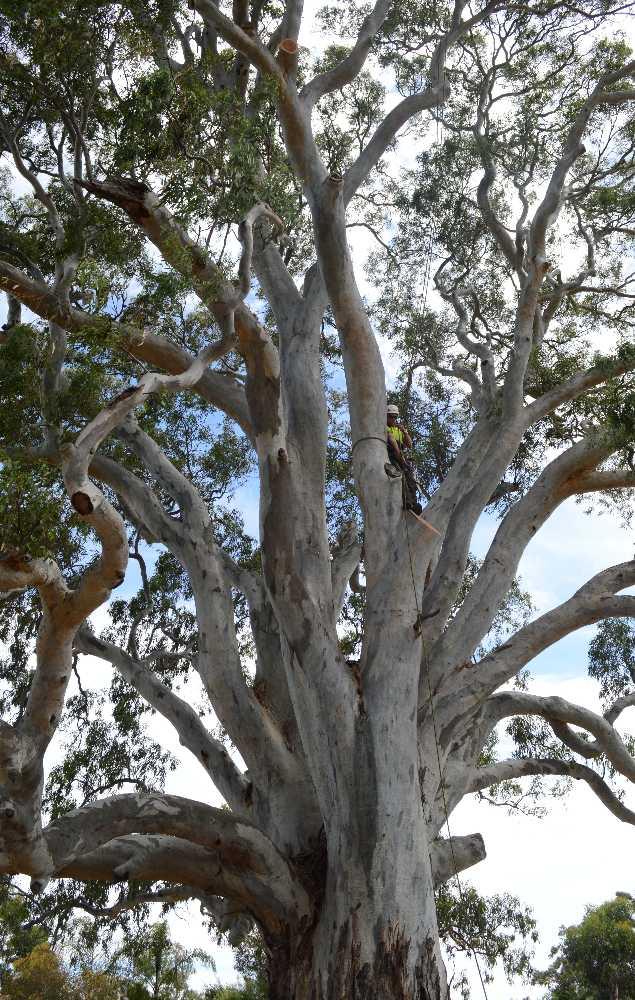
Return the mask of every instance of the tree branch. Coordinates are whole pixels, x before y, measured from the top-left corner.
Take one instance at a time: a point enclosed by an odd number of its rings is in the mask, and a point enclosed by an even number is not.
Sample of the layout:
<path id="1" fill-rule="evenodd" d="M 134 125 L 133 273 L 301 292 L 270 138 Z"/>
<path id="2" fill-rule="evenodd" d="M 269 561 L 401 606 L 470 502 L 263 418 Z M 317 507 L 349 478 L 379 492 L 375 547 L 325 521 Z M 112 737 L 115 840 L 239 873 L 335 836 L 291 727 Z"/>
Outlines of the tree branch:
<path id="1" fill-rule="evenodd" d="M 451 628 L 439 639 L 432 654 L 435 664 L 435 673 L 448 684 L 452 670 L 468 661 L 483 635 L 487 633 L 514 579 L 520 559 L 529 542 L 562 502 L 569 497 L 603 488 L 603 474 L 592 475 L 591 471 L 614 450 L 615 444 L 597 430 L 593 437 L 578 442 L 550 463 L 523 497 L 509 509 L 500 525 L 476 579 L 452 622 Z"/>
<path id="2" fill-rule="evenodd" d="M 514 271 L 520 272 L 522 263 L 513 240 L 494 212 L 489 196 L 490 191 L 496 179 L 496 169 L 494 161 L 489 151 L 485 137 L 481 137 L 479 147 L 484 166 L 484 172 L 477 189 L 477 202 L 483 219 L 493 236 L 498 246 Z"/>
<path id="3" fill-rule="evenodd" d="M 333 600 L 336 616 L 340 613 L 344 602 L 349 581 L 359 564 L 362 553 L 362 546 L 358 539 L 357 525 L 352 521 L 344 526 L 333 552 L 333 557 L 331 569 Z"/>
<path id="4" fill-rule="evenodd" d="M 486 706 L 486 714 L 489 726 L 504 718 L 516 715 L 539 715 L 548 721 L 580 727 L 591 733 L 595 738 L 597 745 L 617 771 L 632 781 L 635 781 L 635 758 L 632 757 L 619 734 L 605 718 L 583 707 L 571 703 L 560 697 L 541 697 L 521 692 L 503 691 L 490 696 Z"/>
<path id="5" fill-rule="evenodd" d="M 254 236 L 253 232 L 255 223 L 261 218 L 266 218 L 273 224 L 274 232 L 280 234 L 284 228 L 284 223 L 266 203 L 259 203 L 250 209 L 244 217 L 239 226 L 239 234 L 243 247 L 239 268 L 239 282 L 238 286 L 241 300 L 245 298 L 250 290 L 251 278 L 251 270 L 254 246 Z"/>
<path id="6" fill-rule="evenodd" d="M 219 851 L 201 847 L 179 838 L 162 835 L 136 835 L 112 840 L 92 853 L 78 855 L 56 872 L 56 877 L 93 881 L 120 882 L 127 878 L 154 883 L 160 871 L 162 880 L 195 888 L 205 895 L 213 894 L 226 898 L 240 912 L 249 914 L 273 935 L 282 935 L 297 918 L 279 902 L 278 895 L 273 893 L 265 873 L 258 876 L 245 871 L 234 865 L 219 863 Z M 0 855 L 0 872 L 13 873 L 11 866 Z"/>
<path id="7" fill-rule="evenodd" d="M 456 836 L 449 840 L 434 840 L 431 845 L 431 860 L 433 880 L 436 888 L 454 877 L 460 872 L 483 860 L 486 856 L 485 844 L 480 833 L 462 836 Z"/>
<path id="8" fill-rule="evenodd" d="M 624 805 L 597 772 L 587 766 L 576 762 L 547 758 L 529 758 L 527 759 L 512 759 L 476 770 L 467 790 L 468 793 L 477 792 L 504 781 L 515 780 L 528 776 L 546 775 L 571 778 L 585 781 L 610 812 L 623 822 L 635 825 L 635 813 Z"/>
<path id="9" fill-rule="evenodd" d="M 332 69 L 316 76 L 304 86 L 300 94 L 301 99 L 307 107 L 312 108 L 322 96 L 333 91 L 342 89 L 356 78 L 361 71 L 370 52 L 374 39 L 380 30 L 391 7 L 392 0 L 376 0 L 375 6 L 363 22 L 351 52 Z"/>
<path id="10" fill-rule="evenodd" d="M 52 559 L 32 559 L 27 555 L 22 555 L 16 552 L 6 552 L 0 555 L 0 595 L 5 597 L 14 592 L 20 592 L 30 587 L 36 587 L 40 590 L 45 602 L 53 604 L 62 599 L 70 592 L 58 566 Z"/>
<path id="11" fill-rule="evenodd" d="M 288 753 L 281 733 L 252 690 L 246 684 L 236 638 L 231 591 L 224 567 L 225 561 L 213 537 L 208 510 L 194 486 L 175 468 L 153 439 L 133 423 L 128 422 L 119 433 L 168 494 L 172 495 L 181 508 L 185 531 L 167 538 L 166 545 L 187 571 L 194 594 L 198 623 L 199 649 L 196 667 L 211 703 L 222 724 L 246 761 L 251 775 L 260 778 L 269 773 L 281 775 L 293 773 L 299 764 Z"/>
<path id="12" fill-rule="evenodd" d="M 449 84 L 442 83 L 427 88 L 421 93 L 408 96 L 392 109 L 380 124 L 369 141 L 353 164 L 349 167 L 345 175 L 343 192 L 344 202 L 347 206 L 354 195 L 363 184 L 404 125 L 418 114 L 442 104 L 449 95 Z"/>
<path id="13" fill-rule="evenodd" d="M 40 317 L 57 322 L 66 330 L 84 337 L 97 336 L 100 340 L 106 336 L 113 336 L 117 348 L 148 364 L 162 368 L 172 374 L 180 374 L 191 368 L 194 358 L 179 346 L 149 332 L 108 317 L 94 315 L 72 307 L 66 307 L 60 302 L 53 289 L 44 283 L 33 279 L 7 262 L 0 259 L 0 287 L 11 294 Z M 253 434 L 243 387 L 234 378 L 206 369 L 195 386 L 199 395 L 237 421 L 251 440 Z"/>
<path id="14" fill-rule="evenodd" d="M 431 58 L 428 76 L 429 83 L 421 93 L 408 96 L 392 109 L 380 124 L 358 158 L 347 171 L 344 182 L 344 200 L 346 205 L 365 180 L 402 127 L 417 114 L 437 106 L 447 100 L 450 90 L 448 83 L 443 78 L 447 52 L 459 39 L 502 5 L 496 0 L 486 4 L 479 13 L 461 22 L 461 16 L 466 0 L 455 0 L 450 30 L 441 37 Z"/>
<path id="15" fill-rule="evenodd" d="M 36 667 L 31 684 L 24 713 L 14 727 L 4 725 L 0 731 L 0 799 L 3 803 L 4 820 L 2 834 L 6 855 L 16 870 L 32 874 L 40 888 L 51 873 L 52 861 L 41 829 L 41 805 L 43 782 L 43 757 L 59 723 L 72 666 L 72 642 L 78 627 L 87 616 L 107 599 L 112 588 L 122 583 L 128 556 L 128 543 L 122 520 L 103 495 L 87 478 L 81 460 L 73 466 L 74 457 L 81 456 L 81 446 L 69 445 L 63 466 L 68 488 L 80 517 L 96 531 L 101 543 L 101 551 L 97 562 L 85 571 L 76 590 L 68 589 L 56 565 L 50 560 L 32 560 L 16 554 L 9 554 L 0 560 L 0 588 L 4 590 L 38 586 L 43 612 L 36 641 Z M 73 491 L 75 480 L 91 492 L 88 506 L 80 502 Z"/>
<path id="16" fill-rule="evenodd" d="M 499 647 L 475 664 L 464 664 L 463 681 L 459 697 L 461 713 L 457 710 L 456 694 L 453 697 L 453 716 L 467 718 L 471 710 L 483 704 L 484 698 L 505 683 L 541 652 L 565 636 L 584 626 L 610 617 L 630 617 L 635 615 L 635 596 L 617 596 L 617 592 L 635 584 L 635 560 L 605 569 L 592 578 L 567 601 L 524 626 Z"/>
<path id="17" fill-rule="evenodd" d="M 227 43 L 247 57 L 253 65 L 266 75 L 272 76 L 278 80 L 284 85 L 284 76 L 277 62 L 268 49 L 260 42 L 258 38 L 248 33 L 221 12 L 217 4 L 210 0 L 193 0 L 193 6 L 202 17 L 206 25 L 223 38 Z"/>
<path id="18" fill-rule="evenodd" d="M 246 361 L 248 372 L 246 394 L 255 435 L 261 448 L 266 447 L 268 454 L 276 454 L 285 445 L 280 431 L 279 392 L 279 357 L 274 345 L 257 318 L 244 304 L 243 300 L 248 291 L 253 242 L 253 223 L 261 216 L 268 217 L 278 229 L 283 224 L 267 205 L 258 204 L 248 213 L 241 225 L 240 235 L 245 242 L 240 267 L 240 276 L 237 288 L 227 282 L 221 270 L 186 232 L 147 185 L 124 178 L 110 178 L 104 183 L 85 182 L 87 189 L 121 207 L 160 251 L 167 262 L 191 281 L 200 299 L 211 311 L 224 335 L 219 344 L 229 348 L 235 333 L 238 339 L 238 347 Z"/>
<path id="19" fill-rule="evenodd" d="M 155 881 L 160 870 L 162 880 L 201 887 L 208 892 L 236 899 L 267 926 L 279 930 L 282 922 L 294 924 L 309 914 L 310 907 L 307 895 L 287 862 L 270 841 L 252 824 L 224 810 L 176 796 L 138 794 L 103 799 L 66 814 L 46 828 L 45 837 L 56 875 L 63 877 L 73 874 L 78 878 L 135 879 Z"/>
<path id="20" fill-rule="evenodd" d="M 85 654 L 94 656 L 111 663 L 144 700 L 172 724 L 178 735 L 180 744 L 190 751 L 203 767 L 222 795 L 236 811 L 247 810 L 253 791 L 251 784 L 239 771 L 222 743 L 211 736 L 192 707 L 165 685 L 159 679 L 143 662 L 133 658 L 122 649 L 93 635 L 86 629 L 81 629 L 75 640 L 75 649 Z"/>
<path id="21" fill-rule="evenodd" d="M 632 76 L 635 71 L 635 61 L 631 61 L 619 69 L 602 77 L 578 113 L 565 141 L 563 151 L 553 170 L 546 193 L 535 213 L 530 228 L 530 256 L 535 257 L 544 257 L 546 230 L 555 223 L 563 203 L 563 194 L 566 178 L 575 160 L 585 152 L 581 142 L 593 110 L 603 104 L 618 105 L 635 99 L 635 90 L 609 92 L 604 89 L 625 76 Z"/>
<path id="22" fill-rule="evenodd" d="M 616 700 L 604 714 L 605 719 L 611 724 L 614 724 L 621 713 L 627 708 L 635 706 L 635 693 L 633 694 L 626 695 Z"/>
<path id="23" fill-rule="evenodd" d="M 507 420 L 516 419 L 523 409 L 524 383 L 531 351 L 535 342 L 536 319 L 538 316 L 538 342 L 544 333 L 544 324 L 538 312 L 539 292 L 550 265 L 545 255 L 546 236 L 548 229 L 555 224 L 567 195 L 565 183 L 568 174 L 575 160 L 585 152 L 581 140 L 593 111 L 597 106 L 607 102 L 607 94 L 601 89 L 625 75 L 631 75 L 635 67 L 635 61 L 626 65 L 620 70 L 603 77 L 582 107 L 568 133 L 564 145 L 564 149 L 554 168 L 546 192 L 535 213 L 529 230 L 527 274 L 524 278 L 517 309 L 513 348 L 503 390 L 503 412 Z M 623 100 L 630 100 L 632 95 L 628 92 L 622 95 Z"/>
<path id="24" fill-rule="evenodd" d="M 583 394 L 594 388 L 620 376 L 635 370 L 635 355 L 624 352 L 623 356 L 607 363 L 599 364 L 585 371 L 578 372 L 535 400 L 524 409 L 524 423 L 527 428 L 558 408 L 562 404 Z"/>

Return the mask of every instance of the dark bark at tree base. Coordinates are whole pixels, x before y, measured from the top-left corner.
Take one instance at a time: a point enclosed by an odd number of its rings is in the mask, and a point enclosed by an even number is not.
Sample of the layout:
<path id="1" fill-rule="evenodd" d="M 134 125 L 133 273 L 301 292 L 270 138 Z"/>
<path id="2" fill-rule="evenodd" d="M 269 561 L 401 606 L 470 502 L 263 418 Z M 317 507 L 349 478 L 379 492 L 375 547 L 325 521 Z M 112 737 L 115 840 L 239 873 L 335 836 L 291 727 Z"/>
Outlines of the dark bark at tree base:
<path id="1" fill-rule="evenodd" d="M 399 927 L 384 927 L 370 932 L 377 944 L 373 961 L 363 961 L 361 957 L 360 929 L 353 913 L 350 919 L 333 937 L 333 948 L 321 967 L 316 958 L 312 937 L 308 935 L 292 949 L 282 946 L 272 947 L 269 971 L 269 1000 L 447 1000 L 444 972 L 439 970 L 435 938 L 431 935 L 423 944 L 408 940 Z M 413 951 L 419 952 L 416 961 L 412 961 Z"/>

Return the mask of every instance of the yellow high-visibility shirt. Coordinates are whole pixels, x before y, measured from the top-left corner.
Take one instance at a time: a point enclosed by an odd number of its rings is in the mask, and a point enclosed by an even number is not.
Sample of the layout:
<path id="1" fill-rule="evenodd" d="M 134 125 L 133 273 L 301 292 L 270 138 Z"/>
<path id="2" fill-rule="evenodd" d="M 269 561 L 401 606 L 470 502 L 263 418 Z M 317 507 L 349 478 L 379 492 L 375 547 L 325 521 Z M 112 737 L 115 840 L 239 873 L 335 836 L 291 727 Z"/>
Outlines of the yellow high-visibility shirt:
<path id="1" fill-rule="evenodd" d="M 395 442 L 401 447 L 404 441 L 404 434 L 401 428 L 394 426 L 387 426 L 387 433 L 392 436 Z"/>

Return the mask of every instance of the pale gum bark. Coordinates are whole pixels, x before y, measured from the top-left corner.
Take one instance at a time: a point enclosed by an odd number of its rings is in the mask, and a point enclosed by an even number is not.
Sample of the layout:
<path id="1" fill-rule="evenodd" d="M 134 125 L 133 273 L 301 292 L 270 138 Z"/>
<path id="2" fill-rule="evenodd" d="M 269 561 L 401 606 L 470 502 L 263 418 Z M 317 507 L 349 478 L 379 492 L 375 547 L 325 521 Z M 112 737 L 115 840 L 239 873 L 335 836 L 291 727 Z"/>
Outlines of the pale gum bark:
<path id="1" fill-rule="evenodd" d="M 536 325 L 538 295 L 545 271 L 544 236 L 560 210 L 566 174 L 575 158 L 589 108 L 576 121 L 532 225 L 530 254 L 517 312 L 514 350 L 500 398 L 501 414 L 485 402 L 453 468 L 424 513 L 441 533 L 440 543 L 402 515 L 400 487 L 384 475 L 385 386 L 381 357 L 360 295 L 346 238 L 346 203 L 410 116 L 445 99 L 441 70 L 447 47 L 467 29 L 460 0 L 431 65 L 432 87 L 391 111 L 345 178 L 328 177 L 313 140 L 309 109 L 319 95 L 343 84 L 362 67 L 389 4 L 378 0 L 349 58 L 298 95 L 289 63 L 283 68 L 260 42 L 224 16 L 211 0 L 195 0 L 207 26 L 280 83 L 280 113 L 290 157 L 311 208 L 319 262 L 299 294 L 275 247 L 256 248 L 252 263 L 277 320 L 281 353 L 218 270 L 153 194 L 139 185 L 92 185 L 93 192 L 122 206 L 174 267 L 187 276 L 224 331 L 232 326 L 248 372 L 246 390 L 198 362 L 151 334 L 119 325 L 122 342 L 136 354 L 164 367 L 238 421 L 255 445 L 259 460 L 264 585 L 236 578 L 215 547 L 200 500 L 151 442 L 127 428 L 121 434 L 180 505 L 183 525 L 172 524 L 151 490 L 107 461 L 93 460 L 141 525 L 170 548 L 188 572 L 196 600 L 201 651 L 198 667 L 212 705 L 248 764 L 248 775 L 237 775 L 176 699 L 163 711 L 196 754 L 206 746 L 215 753 L 236 813 L 247 784 L 254 782 L 253 798 L 243 806 L 250 820 L 170 797 L 123 796 L 87 807 L 41 831 L 37 796 L 41 791 L 41 754 L 35 755 L 37 788 L 24 807 L 24 853 L 3 822 L 2 870 L 90 878 L 163 878 L 231 899 L 258 920 L 272 949 L 273 1000 L 371 1000 L 447 1000 L 447 986 L 439 951 L 433 885 L 484 857 L 479 837 L 457 838 L 454 851 L 438 837 L 446 812 L 479 782 L 473 771 L 484 741 L 497 719 L 520 712 L 543 715 L 570 741 L 570 724 L 587 728 L 617 769 L 633 780 L 635 765 L 608 720 L 555 700 L 491 695 L 541 648 L 586 622 L 634 611 L 633 599 L 615 595 L 633 580 L 632 563 L 607 572 L 485 659 L 476 674 L 466 674 L 466 658 L 487 629 L 517 565 L 523 532 L 508 538 L 526 507 L 537 522 L 550 514 L 565 486 L 550 474 L 513 509 L 493 552 L 506 563 L 501 575 L 485 570 L 455 629 L 441 638 L 461 583 L 474 525 L 506 470 L 530 421 L 545 413 L 545 400 L 524 407 L 523 382 Z M 331 569 L 323 503 L 327 413 L 319 373 L 320 322 L 328 298 L 334 311 L 344 358 L 351 420 L 354 471 L 365 523 L 366 612 L 363 653 L 355 674 L 342 659 L 337 642 L 337 613 L 349 569 L 348 556 Z M 51 683 L 69 665 L 71 635 L 92 606 L 102 602 L 121 571 L 120 527 L 87 477 L 89 457 L 79 441 L 66 460 L 67 487 L 91 500 L 93 525 L 115 557 L 87 577 L 69 632 L 43 622 L 30 715 L 33 730 L 49 738 L 63 702 L 62 682 L 53 697 Z M 16 269 L 0 262 L 0 285 L 41 315 L 75 331 L 95 322 Z M 241 678 L 229 582 L 247 592 L 258 653 L 258 677 L 270 690 L 260 700 Z M 1 779 L 17 755 L 24 765 L 30 747 L 8 727 L 0 731 Z M 114 649 L 110 659 L 152 704 L 163 693 Z M 550 408 L 603 380 L 594 372 L 582 373 L 548 399 Z M 91 427 L 93 449 L 119 421 L 121 406 Z M 488 208 L 489 175 L 480 192 L 485 221 L 500 244 L 504 238 Z M 582 466 L 588 490 L 607 484 L 603 472 L 593 481 L 595 453 Z M 294 4 L 286 28 L 297 38 L 302 4 Z M 247 293 L 250 261 L 241 260 L 239 293 Z M 604 787 L 593 789 L 623 819 Z M 150 392 L 166 377 L 157 375 L 146 384 Z M 556 773 L 552 761 L 540 773 Z"/>

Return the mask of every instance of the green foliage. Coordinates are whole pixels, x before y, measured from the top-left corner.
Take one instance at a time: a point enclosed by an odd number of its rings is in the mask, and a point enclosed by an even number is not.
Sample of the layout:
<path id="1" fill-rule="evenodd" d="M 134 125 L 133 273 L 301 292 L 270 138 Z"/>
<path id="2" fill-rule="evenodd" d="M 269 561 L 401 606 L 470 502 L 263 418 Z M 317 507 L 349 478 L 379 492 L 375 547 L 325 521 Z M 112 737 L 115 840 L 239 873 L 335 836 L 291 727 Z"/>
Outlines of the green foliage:
<path id="1" fill-rule="evenodd" d="M 319 104 L 319 127 L 316 133 L 316 141 L 330 172 L 343 174 L 352 161 L 363 149 L 382 116 L 385 92 L 384 86 L 368 72 L 363 72 L 343 91 L 329 95 Z M 348 55 L 348 49 L 341 45 L 330 45 L 312 68 L 315 73 L 326 72 Z"/>
<path id="2" fill-rule="evenodd" d="M 25 706 L 31 681 L 30 660 L 40 619 L 40 609 L 32 594 L 22 593 L 3 600 L 1 605 L 3 613 L 0 617 L 0 640 L 6 648 L 0 658 L 0 703 L 4 719 L 14 721 L 20 716 Z"/>
<path id="3" fill-rule="evenodd" d="M 246 1000 L 247 995 L 244 989 L 240 987 L 228 986 L 209 987 L 205 992 L 203 1000 Z"/>
<path id="4" fill-rule="evenodd" d="M 111 696 L 115 706 L 112 722 L 102 715 L 108 702 L 104 693 L 73 696 L 68 701 L 62 726 L 64 735 L 63 754 L 60 762 L 52 767 L 48 778 L 43 805 L 53 819 L 101 795 L 118 791 L 145 790 L 162 790 L 166 773 L 175 769 L 177 761 L 146 734 L 142 726 L 139 698 L 127 696 L 129 688 L 116 678 L 112 681 L 115 688 Z M 120 695 L 116 688 L 124 686 L 126 692 Z"/>
<path id="5" fill-rule="evenodd" d="M 29 926 L 30 909 L 26 897 L 11 890 L 10 879 L 5 876 L 0 881 L 0 987 L 10 972 L 12 964 L 18 959 L 24 959 L 36 946 L 45 943 L 47 935 L 44 929 L 39 925 Z"/>
<path id="6" fill-rule="evenodd" d="M 241 943 L 236 950 L 235 966 L 243 981 L 243 994 L 244 1000 L 268 1000 L 267 969 L 267 954 L 261 937 L 257 931 L 253 930 Z"/>
<path id="7" fill-rule="evenodd" d="M 594 907 L 587 907 L 582 923 L 560 930 L 560 943 L 552 949 L 553 963 L 547 971 L 538 976 L 536 981 L 550 988 L 545 1000 L 613 1000 L 635 996 L 635 901 L 628 894 L 619 894 L 616 899 Z"/>
<path id="8" fill-rule="evenodd" d="M 505 638 L 526 624 L 531 615 L 534 606 L 529 593 L 522 588 L 520 580 L 515 579 L 510 587 L 505 599 L 495 617 L 489 632 L 483 639 L 474 655 L 475 661 L 481 659 L 487 652 L 503 643 Z M 461 589 L 457 597 L 455 612 L 459 610 L 478 576 L 483 561 L 469 555 Z"/>
<path id="9" fill-rule="evenodd" d="M 95 924 L 86 918 L 74 921 L 67 927 L 64 954 L 68 953 L 68 962 L 46 939 L 41 926 L 27 932 L 20 929 L 15 922 L 26 917 L 27 909 L 22 900 L 8 897 L 0 906 L 0 933 L 4 934 L 2 941 L 2 996 L 10 1000 L 119 1000 L 123 995 L 128 1000 L 204 1000 L 187 985 L 195 967 L 202 964 L 214 968 L 209 954 L 198 949 L 188 949 L 174 942 L 164 921 L 157 923 L 127 937 L 124 946 L 95 933 Z"/>
<path id="10" fill-rule="evenodd" d="M 51 948 L 48 942 L 41 942 L 34 947 L 30 953 L 14 961 L 12 970 L 4 979 L 2 996 L 10 1000 L 120 1000 L 120 983 L 112 976 L 102 972 L 86 969 L 77 976 L 71 976 L 63 966 L 58 956 Z"/>
<path id="11" fill-rule="evenodd" d="M 242 986 L 221 986 L 208 988 L 203 995 L 203 1000 L 267 1000 L 268 993 L 262 991 L 250 981 L 246 981 Z"/>
<path id="12" fill-rule="evenodd" d="M 86 536 L 72 517 L 66 496 L 60 483 L 57 471 L 44 465 L 26 466 L 7 457 L 0 464 L 0 551 L 15 551 L 27 553 L 31 557 L 59 557 L 61 548 L 65 543 L 68 557 L 79 552 L 79 546 Z"/>
<path id="13" fill-rule="evenodd" d="M 213 961 L 208 953 L 200 949 L 189 949 L 171 940 L 167 923 L 161 921 L 152 926 L 147 937 L 128 940 L 118 953 L 118 959 L 128 964 L 127 978 L 132 982 L 128 989 L 128 1000 L 196 1000 L 195 994 L 189 989 L 188 982 L 197 965 L 204 965 L 213 969 Z"/>
<path id="14" fill-rule="evenodd" d="M 618 698 L 632 691 L 635 684 L 635 629 L 629 619 L 605 619 L 598 627 L 594 638 L 589 645 L 589 675 L 600 682 L 600 696 L 605 703 L 609 704 Z"/>
<path id="15" fill-rule="evenodd" d="M 30 954 L 15 961 L 13 965 L 13 972 L 3 985 L 3 994 L 11 1000 L 72 1000 L 72 990 L 67 976 L 61 966 L 59 959 L 54 953 L 46 941 L 36 945 Z"/>
<path id="16" fill-rule="evenodd" d="M 517 898 L 507 893 L 490 897 L 480 896 L 473 887 L 462 885 L 460 892 L 449 883 L 437 891 L 437 913 L 440 935 L 451 960 L 462 954 L 473 959 L 477 955 L 485 980 L 490 982 L 495 968 L 500 964 L 510 982 L 515 976 L 527 979 L 532 971 L 531 961 L 534 946 L 538 938 L 535 921 L 529 908 L 522 905 Z M 470 997 L 467 982 L 464 977 L 456 985 L 463 997 Z"/>
<path id="17" fill-rule="evenodd" d="M 75 990 L 77 994 L 77 1000 L 120 1000 L 121 995 L 119 982 L 113 977 L 103 973 L 86 970 L 81 975 L 75 985 Z"/>

